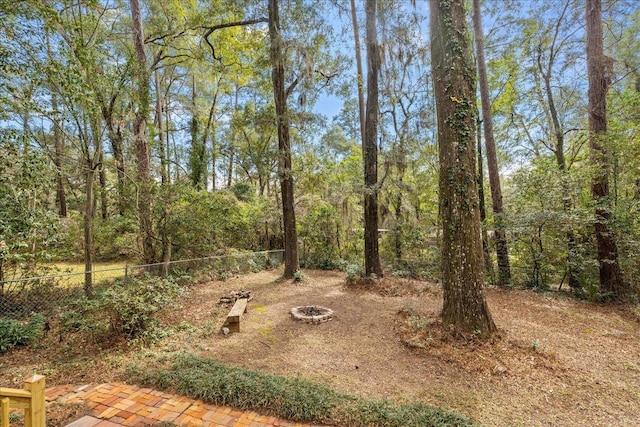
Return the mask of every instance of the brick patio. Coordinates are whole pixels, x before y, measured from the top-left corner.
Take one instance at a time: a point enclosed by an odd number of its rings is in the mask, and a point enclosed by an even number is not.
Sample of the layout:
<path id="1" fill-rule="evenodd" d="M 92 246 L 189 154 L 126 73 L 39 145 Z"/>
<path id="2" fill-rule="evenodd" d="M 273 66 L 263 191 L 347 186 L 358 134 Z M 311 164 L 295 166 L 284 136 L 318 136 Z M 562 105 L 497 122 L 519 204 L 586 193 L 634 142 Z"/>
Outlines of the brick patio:
<path id="1" fill-rule="evenodd" d="M 312 425 L 291 422 L 274 417 L 261 415 L 255 412 L 235 410 L 231 408 L 207 404 L 200 401 L 147 388 L 119 383 L 108 383 L 95 386 L 74 387 L 70 386 L 56 386 L 46 390 L 47 401 L 57 401 L 63 403 L 86 403 L 91 410 L 91 415 L 71 423 L 66 427 L 110 427 L 119 426 L 142 427 L 155 425 L 163 421 L 173 423 L 180 426 L 219 427 L 313 427 Z"/>

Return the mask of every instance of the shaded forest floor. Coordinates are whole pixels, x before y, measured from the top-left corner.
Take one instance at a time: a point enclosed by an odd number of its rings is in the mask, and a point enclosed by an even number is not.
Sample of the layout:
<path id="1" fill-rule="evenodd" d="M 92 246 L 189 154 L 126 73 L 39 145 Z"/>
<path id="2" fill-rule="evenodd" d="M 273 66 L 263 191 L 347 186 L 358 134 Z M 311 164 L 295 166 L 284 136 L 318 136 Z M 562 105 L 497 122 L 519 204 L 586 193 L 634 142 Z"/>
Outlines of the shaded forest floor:
<path id="1" fill-rule="evenodd" d="M 135 363 L 148 361 L 162 354 L 185 351 L 212 358 L 227 364 L 287 376 L 301 376 L 342 391 L 404 402 L 418 400 L 459 413 L 487 426 L 611 426 L 640 425 L 640 314 L 636 307 L 621 306 L 607 307 L 569 299 L 559 294 L 538 294 L 527 291 L 488 289 L 487 294 L 493 316 L 501 335 L 491 343 L 451 340 L 442 334 L 435 319 L 443 298 L 438 284 L 393 278 L 383 279 L 371 286 L 346 286 L 343 272 L 306 271 L 302 283 L 279 281 L 280 271 L 269 271 L 193 286 L 182 305 L 171 310 L 163 318 L 168 336 L 147 347 L 118 341 L 107 346 L 99 340 L 80 340 L 53 330 L 38 344 L 0 356 L 0 385 L 20 387 L 23 379 L 35 372 L 47 375 L 48 385 L 96 383 L 115 380 L 126 381 L 125 369 Z M 243 288 L 255 294 L 242 323 L 242 332 L 225 336 L 219 333 L 229 308 L 217 303 L 222 295 Z M 300 305 L 322 305 L 335 310 L 334 320 L 316 325 L 301 323 L 290 319 L 289 308 Z"/>

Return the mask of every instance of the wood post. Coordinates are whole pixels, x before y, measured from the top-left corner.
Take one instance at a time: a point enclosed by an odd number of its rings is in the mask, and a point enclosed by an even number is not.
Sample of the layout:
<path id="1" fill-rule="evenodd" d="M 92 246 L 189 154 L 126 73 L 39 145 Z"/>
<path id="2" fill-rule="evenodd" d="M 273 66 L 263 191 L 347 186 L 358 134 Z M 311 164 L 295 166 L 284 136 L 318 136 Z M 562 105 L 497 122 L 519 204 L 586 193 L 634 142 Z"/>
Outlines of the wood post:
<path id="1" fill-rule="evenodd" d="M 45 377 L 41 375 L 35 375 L 24 382 L 24 388 L 31 393 L 31 401 L 30 408 L 25 411 L 25 423 L 26 427 L 45 427 Z"/>
<path id="2" fill-rule="evenodd" d="M 7 397 L 5 397 L 0 400 L 1 406 L 0 425 L 3 426 L 9 426 L 9 417 L 10 399 Z"/>
<path id="3" fill-rule="evenodd" d="M 9 411 L 10 407 L 21 409 L 25 409 L 25 427 L 45 427 L 45 377 L 41 375 L 36 375 L 24 381 L 24 390 L 0 388 L 0 419 L 2 427 L 9 427 Z"/>

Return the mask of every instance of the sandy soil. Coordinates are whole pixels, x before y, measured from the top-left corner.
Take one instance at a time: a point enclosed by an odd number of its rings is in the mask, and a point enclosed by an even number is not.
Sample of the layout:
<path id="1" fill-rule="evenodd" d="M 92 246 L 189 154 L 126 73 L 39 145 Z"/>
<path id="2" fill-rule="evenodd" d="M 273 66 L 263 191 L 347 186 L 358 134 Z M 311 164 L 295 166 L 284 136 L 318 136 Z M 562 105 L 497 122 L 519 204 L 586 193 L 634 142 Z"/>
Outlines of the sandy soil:
<path id="1" fill-rule="evenodd" d="M 460 413 L 488 426 L 640 426 L 640 323 L 637 309 L 632 307 L 606 307 L 573 300 L 557 294 L 547 295 L 518 290 L 508 291 L 489 289 L 486 295 L 501 336 L 489 344 L 444 338 L 435 319 L 441 305 L 441 291 L 436 284 L 398 279 L 384 279 L 372 288 L 346 286 L 343 272 L 305 271 L 305 279 L 300 283 L 279 280 L 280 271 L 268 271 L 194 286 L 183 305 L 167 314 L 164 320 L 175 327 L 171 336 L 145 349 L 121 344 L 102 350 L 95 343 L 67 344 L 64 336 L 54 350 L 44 341 L 38 349 L 15 351 L 0 358 L 0 380 L 4 386 L 36 371 L 48 374 L 50 382 L 99 382 L 122 378 L 124 368 L 136 360 L 177 351 L 189 351 L 233 365 L 289 376 L 301 376 L 347 392 L 402 401 L 419 400 Z M 220 331 L 229 308 L 217 303 L 220 297 L 232 290 L 250 289 L 254 296 L 241 324 L 241 332 L 225 336 Z M 334 320 L 321 324 L 307 324 L 291 319 L 289 309 L 299 305 L 321 305 L 335 310 Z"/>

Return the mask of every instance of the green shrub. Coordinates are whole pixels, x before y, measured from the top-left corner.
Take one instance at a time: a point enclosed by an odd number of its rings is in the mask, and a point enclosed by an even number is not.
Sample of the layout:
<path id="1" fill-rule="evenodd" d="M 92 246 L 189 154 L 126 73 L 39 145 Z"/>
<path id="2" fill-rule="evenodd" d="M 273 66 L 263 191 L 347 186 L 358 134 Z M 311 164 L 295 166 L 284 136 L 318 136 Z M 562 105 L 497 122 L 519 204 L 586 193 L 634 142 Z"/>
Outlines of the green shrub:
<path id="1" fill-rule="evenodd" d="M 365 276 L 365 272 L 364 267 L 358 264 L 348 264 L 345 269 L 346 276 L 346 280 L 347 284 L 353 284 L 358 283 L 359 280 Z"/>
<path id="2" fill-rule="evenodd" d="M 125 280 L 118 280 L 111 286 L 105 289 L 98 289 L 95 295 L 91 298 L 81 297 L 69 303 L 69 309 L 61 315 L 61 325 L 65 331 L 87 333 L 95 339 L 101 339 L 106 336 L 114 336 L 123 335 L 129 338 L 140 338 L 154 340 L 162 336 L 157 327 L 157 314 L 170 304 L 177 303 L 185 288 L 175 281 L 181 279 L 144 276 Z"/>
<path id="3" fill-rule="evenodd" d="M 146 276 L 140 279 L 136 278 L 130 280 L 117 282 L 102 294 L 102 306 L 109 318 L 112 331 L 117 334 L 123 334 L 129 337 L 139 336 L 151 329 L 156 323 L 155 315 L 169 304 L 176 301 L 183 289 L 171 278 L 163 278 Z"/>
<path id="4" fill-rule="evenodd" d="M 44 316 L 40 314 L 33 314 L 30 318 L 27 323 L 20 322 L 12 319 L 4 318 L 0 319 L 0 353 L 4 353 L 16 347 L 28 345 L 31 340 L 39 336 L 43 332 Z"/>
<path id="5" fill-rule="evenodd" d="M 472 426 L 471 422 L 457 415 L 422 403 L 400 404 L 384 400 L 373 400 L 337 392 L 324 385 L 317 384 L 300 378 L 289 378 L 233 367 L 228 367 L 215 361 L 188 354 L 180 354 L 164 361 L 170 366 L 158 368 L 160 361 L 154 361 L 154 367 L 149 369 L 134 367 L 130 369 L 130 377 L 135 381 L 147 386 L 173 390 L 180 394 L 214 404 L 231 406 L 244 410 L 260 411 L 295 421 L 353 426 L 425 427 L 434 426 Z"/>

